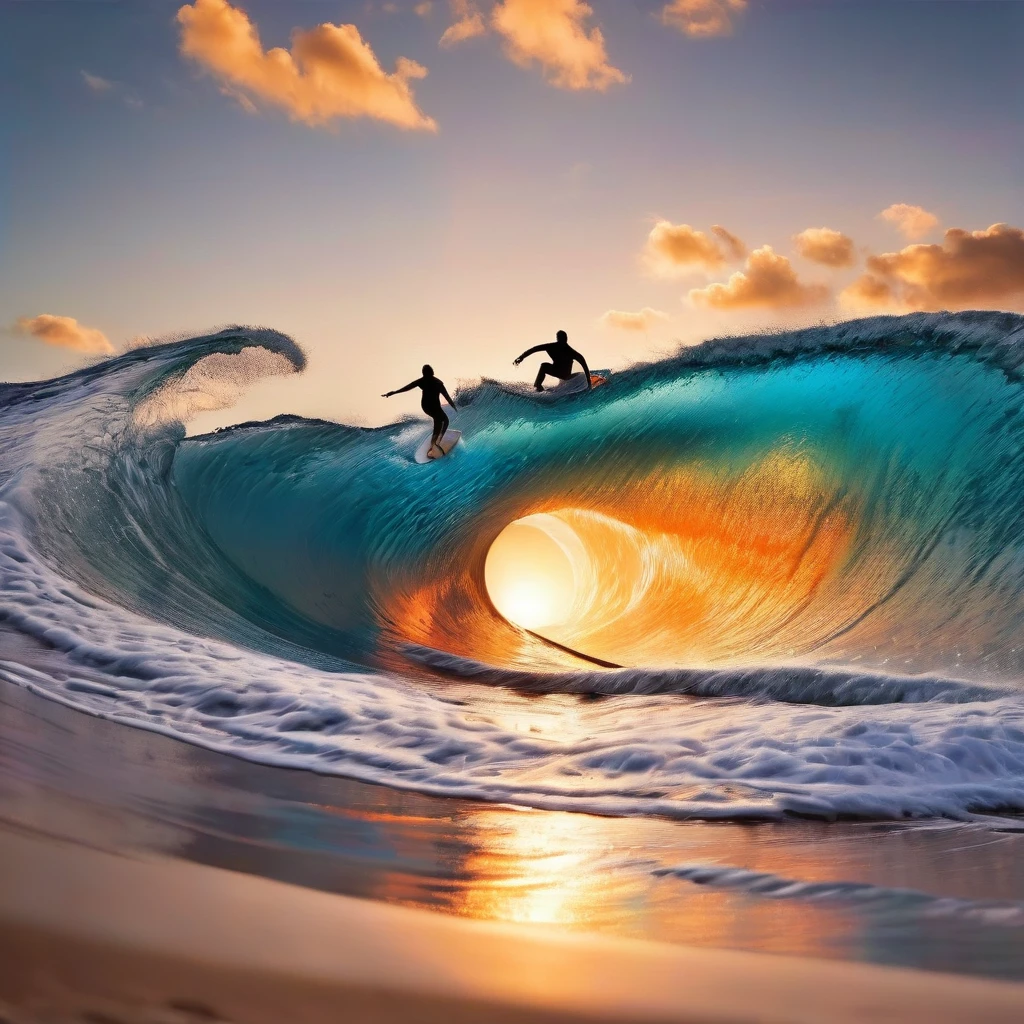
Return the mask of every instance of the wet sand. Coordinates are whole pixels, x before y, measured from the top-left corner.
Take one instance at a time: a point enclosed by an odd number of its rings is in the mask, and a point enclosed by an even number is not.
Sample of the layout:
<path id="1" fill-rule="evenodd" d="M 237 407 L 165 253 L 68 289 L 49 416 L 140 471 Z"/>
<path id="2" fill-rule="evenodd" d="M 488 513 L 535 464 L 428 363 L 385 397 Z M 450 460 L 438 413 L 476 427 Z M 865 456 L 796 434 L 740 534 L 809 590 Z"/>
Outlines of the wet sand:
<path id="1" fill-rule="evenodd" d="M 336 1019 L 340 997 L 356 1020 L 750 1019 L 865 1020 L 864 993 L 872 993 L 871 1019 L 969 1020 L 968 1006 L 986 1006 L 986 1019 L 1024 1019 L 1024 987 L 823 961 L 860 961 L 1018 979 L 1024 976 L 1024 929 L 923 916 L 901 906 L 860 908 L 777 900 L 705 888 L 653 872 L 682 863 L 722 863 L 807 880 L 859 880 L 969 899 L 1018 900 L 1024 895 L 1024 836 L 978 829 L 793 821 L 742 825 L 597 818 L 425 797 L 338 778 L 260 766 L 71 711 L 8 684 L 0 687 L 0 871 L 6 882 L 0 908 L 3 948 L 0 1000 L 16 1003 L 10 1013 L 60 1014 L 96 1005 L 113 1020 L 190 1021 L 189 998 L 236 1021 Z M 782 1009 L 770 1019 L 759 1013 L 759 999 Z M 284 1016 L 261 1016 L 267 1006 L 286 1006 Z M 373 958 L 364 958 L 369 935 L 376 936 Z M 777 954 L 762 958 L 724 950 Z"/>
<path id="2" fill-rule="evenodd" d="M 624 1022 L 857 1021 L 1012 1022 L 1024 1015 L 1024 986 L 856 965 L 706 950 L 589 935 L 545 934 L 535 928 L 472 921 L 320 893 L 233 872 L 162 858 L 125 858 L 71 843 L 0 833 L 0 868 L 6 883 L 0 897 L 0 997 L 27 1021 L 79 1020 L 84 1024 L 154 1024 L 170 1010 L 177 1022 L 232 1021 L 238 1024 L 317 1024 L 328 1021 L 507 1022 Z"/>

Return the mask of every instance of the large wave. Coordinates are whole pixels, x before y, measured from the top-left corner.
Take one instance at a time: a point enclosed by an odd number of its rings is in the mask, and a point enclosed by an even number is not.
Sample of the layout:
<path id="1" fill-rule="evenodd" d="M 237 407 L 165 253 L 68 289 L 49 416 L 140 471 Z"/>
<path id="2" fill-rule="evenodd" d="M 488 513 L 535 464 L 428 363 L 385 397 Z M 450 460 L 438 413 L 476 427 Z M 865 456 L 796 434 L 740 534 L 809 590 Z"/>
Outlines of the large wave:
<path id="1" fill-rule="evenodd" d="M 372 430 L 288 416 L 186 439 L 184 423 L 198 410 L 227 405 L 256 376 L 303 370 L 303 352 L 284 334 L 241 327 L 133 351 L 57 380 L 0 389 L 0 639 L 2 676 L 81 709 L 256 759 L 428 791 L 606 813 L 717 817 L 782 815 L 951 816 L 1024 810 L 1024 559 L 1023 318 L 1010 314 L 968 313 L 876 318 L 809 330 L 715 341 L 615 374 L 607 386 L 554 403 L 490 380 L 458 393 L 464 442 L 446 460 L 418 467 L 411 457 L 426 428 L 411 420 Z M 567 552 L 573 585 L 556 620 L 531 632 L 504 617 L 485 579 L 488 554 L 509 526 L 540 522 Z"/>

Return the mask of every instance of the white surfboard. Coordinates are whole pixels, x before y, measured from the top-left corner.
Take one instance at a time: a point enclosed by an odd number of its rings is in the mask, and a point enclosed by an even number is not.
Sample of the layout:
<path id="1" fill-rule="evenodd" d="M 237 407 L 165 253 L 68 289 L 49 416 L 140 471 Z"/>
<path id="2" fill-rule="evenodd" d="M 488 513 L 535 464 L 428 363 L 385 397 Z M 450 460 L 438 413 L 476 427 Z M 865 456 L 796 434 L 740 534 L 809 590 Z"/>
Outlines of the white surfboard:
<path id="1" fill-rule="evenodd" d="M 554 386 L 537 393 L 537 397 L 555 400 L 585 391 L 587 387 L 586 377 L 582 372 L 578 372 L 568 379 Z M 606 384 L 610 375 L 610 370 L 603 370 L 591 371 L 590 377 L 593 388 Z"/>
<path id="2" fill-rule="evenodd" d="M 416 451 L 414 458 L 416 463 L 423 464 L 433 461 L 448 454 L 458 442 L 461 437 L 461 431 L 448 429 L 438 444 L 432 447 L 431 442 L 432 434 L 428 434 Z"/>

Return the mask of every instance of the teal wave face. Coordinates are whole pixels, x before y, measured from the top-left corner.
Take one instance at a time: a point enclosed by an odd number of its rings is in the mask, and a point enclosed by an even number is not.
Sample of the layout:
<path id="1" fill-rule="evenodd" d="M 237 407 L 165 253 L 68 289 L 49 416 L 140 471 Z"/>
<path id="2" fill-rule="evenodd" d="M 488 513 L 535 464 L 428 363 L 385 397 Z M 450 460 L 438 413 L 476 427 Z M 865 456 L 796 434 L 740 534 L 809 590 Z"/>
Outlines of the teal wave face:
<path id="1" fill-rule="evenodd" d="M 587 545 L 586 513 L 600 514 L 641 536 L 639 557 L 665 563 L 645 570 L 643 607 L 631 615 L 564 624 L 554 632 L 570 646 L 628 666 L 773 664 L 795 658 L 820 664 L 854 663 L 892 671 L 939 671 L 982 678 L 1013 677 L 1022 660 L 1015 638 L 1024 612 L 1024 568 L 1017 549 L 1024 531 L 1017 498 L 1024 478 L 1020 384 L 1015 371 L 948 348 L 935 336 L 901 346 L 884 337 L 841 351 L 824 328 L 812 344 L 754 362 L 701 359 L 702 352 L 616 374 L 607 388 L 554 405 L 515 396 L 488 382 L 459 398 L 464 442 L 448 460 L 423 468 L 410 461 L 424 428 L 407 422 L 371 431 L 303 421 L 264 424 L 183 442 L 171 478 L 192 516 L 232 565 L 316 628 L 299 642 L 348 657 L 387 662 L 396 644 L 410 641 L 480 660 L 537 668 L 551 665 L 552 654 L 499 617 L 482 581 L 487 550 L 506 525 L 541 511 L 570 517 Z M 596 588 L 615 589 L 622 568 L 591 550 Z"/>

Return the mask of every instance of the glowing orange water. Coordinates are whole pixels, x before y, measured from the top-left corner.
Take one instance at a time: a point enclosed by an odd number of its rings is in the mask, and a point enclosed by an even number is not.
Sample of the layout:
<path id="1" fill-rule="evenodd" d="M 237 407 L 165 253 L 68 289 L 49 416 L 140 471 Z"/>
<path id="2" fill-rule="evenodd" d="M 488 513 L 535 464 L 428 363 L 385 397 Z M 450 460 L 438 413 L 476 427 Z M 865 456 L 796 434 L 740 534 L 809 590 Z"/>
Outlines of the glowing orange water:
<path id="1" fill-rule="evenodd" d="M 401 597 L 393 611 L 397 633 L 416 642 L 496 664 L 535 664 L 539 646 L 527 635 L 499 627 L 488 603 L 513 622 L 587 654 L 626 665 L 721 664 L 792 655 L 835 627 L 835 614 L 816 620 L 813 610 L 815 594 L 840 568 L 849 550 L 858 516 L 857 502 L 821 464 L 803 450 L 779 449 L 742 471 L 713 473 L 700 466 L 657 474 L 621 486 L 596 488 L 583 508 L 556 494 L 523 509 L 486 550 L 472 552 L 469 566 L 438 566 L 439 573 Z"/>

